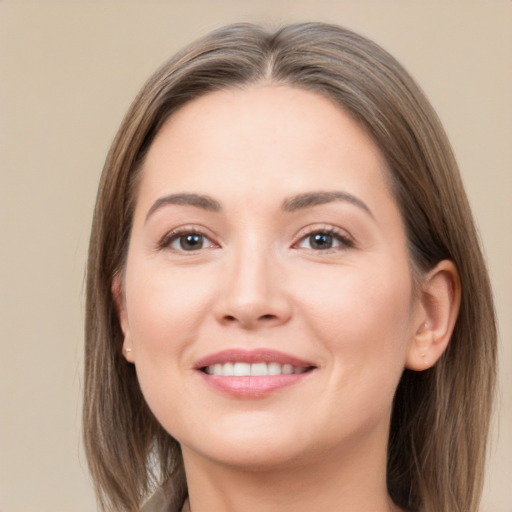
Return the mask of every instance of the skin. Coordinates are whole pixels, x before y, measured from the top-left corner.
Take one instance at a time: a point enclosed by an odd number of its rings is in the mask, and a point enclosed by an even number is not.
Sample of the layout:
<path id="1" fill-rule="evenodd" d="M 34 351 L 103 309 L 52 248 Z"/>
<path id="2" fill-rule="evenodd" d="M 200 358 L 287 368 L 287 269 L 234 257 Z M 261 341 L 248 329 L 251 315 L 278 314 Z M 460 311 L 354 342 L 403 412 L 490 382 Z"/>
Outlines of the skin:
<path id="1" fill-rule="evenodd" d="M 211 93 L 187 104 L 165 123 L 152 145 L 143 165 L 125 271 L 112 285 L 124 334 L 125 358 L 135 364 L 142 391 L 156 418 L 182 445 L 192 511 L 375 511 L 396 510 L 386 491 L 386 453 L 392 398 L 404 367 L 421 370 L 434 364 L 445 348 L 456 316 L 458 293 L 456 271 L 445 261 L 424 278 L 420 293 L 414 293 L 402 218 L 387 183 L 388 167 L 376 145 L 349 115 L 321 95 L 284 86 L 262 84 Z M 200 358 L 230 348 L 245 349 L 275 349 L 312 363 L 315 369 L 297 383 L 259 398 L 243 398 L 226 395 L 208 385 L 194 366 Z M 293 209 L 282 206 L 296 195 L 333 191 L 344 194 L 341 198 Z M 174 194 L 196 194 L 214 199 L 216 208 L 204 209 L 204 205 L 176 204 L 161 199 Z M 204 237 L 195 250 L 182 249 L 185 233 L 200 233 Z M 312 234 L 332 236 L 333 246 L 325 249 L 312 245 Z"/>

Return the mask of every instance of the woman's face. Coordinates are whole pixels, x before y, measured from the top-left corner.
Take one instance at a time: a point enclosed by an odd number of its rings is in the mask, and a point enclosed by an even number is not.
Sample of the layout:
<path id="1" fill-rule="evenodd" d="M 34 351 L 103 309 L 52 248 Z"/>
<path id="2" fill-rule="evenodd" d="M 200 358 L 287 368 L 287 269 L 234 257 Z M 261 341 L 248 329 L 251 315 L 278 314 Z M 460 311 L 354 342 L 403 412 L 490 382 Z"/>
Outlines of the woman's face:
<path id="1" fill-rule="evenodd" d="M 140 181 L 119 308 L 128 360 L 134 362 L 144 396 L 157 419 L 182 445 L 184 456 L 202 458 L 233 465 L 277 465 L 316 457 L 385 454 L 392 398 L 406 361 L 408 347 L 418 327 L 403 224 L 386 179 L 386 164 L 378 148 L 354 120 L 322 95 L 285 86 L 255 85 L 243 90 L 227 90 L 211 93 L 184 106 L 166 122 L 149 150 Z"/>

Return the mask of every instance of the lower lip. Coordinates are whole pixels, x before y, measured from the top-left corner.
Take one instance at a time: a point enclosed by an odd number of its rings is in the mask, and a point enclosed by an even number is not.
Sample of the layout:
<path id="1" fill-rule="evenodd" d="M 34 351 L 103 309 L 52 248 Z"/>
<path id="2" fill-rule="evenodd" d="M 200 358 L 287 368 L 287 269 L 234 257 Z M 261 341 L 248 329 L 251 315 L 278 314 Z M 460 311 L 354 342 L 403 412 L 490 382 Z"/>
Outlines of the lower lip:
<path id="1" fill-rule="evenodd" d="M 295 385 L 302 381 L 313 372 L 309 371 L 299 374 L 285 374 L 270 376 L 247 376 L 243 377 L 237 376 L 229 376 L 211 375 L 200 371 L 201 376 L 207 384 L 217 391 L 238 398 L 258 398 L 267 396 L 281 389 Z"/>

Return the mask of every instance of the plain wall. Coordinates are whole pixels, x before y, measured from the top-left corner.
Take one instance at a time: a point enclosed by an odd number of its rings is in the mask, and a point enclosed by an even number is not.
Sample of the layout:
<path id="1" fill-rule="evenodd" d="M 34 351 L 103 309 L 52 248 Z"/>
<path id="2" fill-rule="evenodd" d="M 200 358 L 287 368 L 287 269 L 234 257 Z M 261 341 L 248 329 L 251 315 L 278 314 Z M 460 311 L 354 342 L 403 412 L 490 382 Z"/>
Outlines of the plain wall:
<path id="1" fill-rule="evenodd" d="M 83 333 L 83 281 L 86 249 L 96 188 L 105 155 L 126 108 L 151 71 L 178 48 L 209 30 L 231 21 L 260 21 L 275 24 L 314 19 L 342 24 L 373 38 L 394 54 L 417 78 L 438 111 L 453 144 L 484 243 L 494 287 L 501 331 L 501 386 L 496 415 L 500 422 L 494 431 L 482 511 L 512 512 L 512 51 L 512 3 L 508 1 L 415 0 L 312 0 L 64 1 L 0 1 L 0 512 L 90 512 L 96 508 L 81 446 L 80 433 Z"/>

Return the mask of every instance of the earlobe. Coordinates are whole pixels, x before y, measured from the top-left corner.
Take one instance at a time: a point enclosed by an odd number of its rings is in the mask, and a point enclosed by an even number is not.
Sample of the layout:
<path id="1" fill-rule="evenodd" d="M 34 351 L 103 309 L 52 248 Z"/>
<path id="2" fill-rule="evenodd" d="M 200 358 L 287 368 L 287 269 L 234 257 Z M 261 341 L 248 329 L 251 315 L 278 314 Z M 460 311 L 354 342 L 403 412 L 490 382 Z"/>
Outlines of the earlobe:
<path id="1" fill-rule="evenodd" d="M 437 362 L 446 349 L 451 337 L 459 311 L 461 291 L 459 275 L 454 263 L 444 259 L 426 275 L 423 281 L 420 293 L 420 312 L 416 321 L 417 326 L 408 349 L 406 361 L 406 367 L 413 370 L 420 371 L 430 368 Z"/>
<path id="2" fill-rule="evenodd" d="M 120 326 L 124 337 L 122 351 L 124 358 L 130 363 L 134 363 L 133 347 L 131 338 L 126 309 L 121 276 L 117 274 L 112 281 L 111 292 L 115 305 Z"/>

